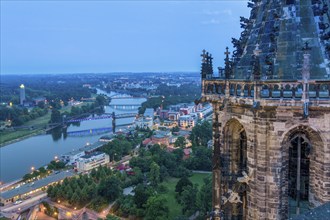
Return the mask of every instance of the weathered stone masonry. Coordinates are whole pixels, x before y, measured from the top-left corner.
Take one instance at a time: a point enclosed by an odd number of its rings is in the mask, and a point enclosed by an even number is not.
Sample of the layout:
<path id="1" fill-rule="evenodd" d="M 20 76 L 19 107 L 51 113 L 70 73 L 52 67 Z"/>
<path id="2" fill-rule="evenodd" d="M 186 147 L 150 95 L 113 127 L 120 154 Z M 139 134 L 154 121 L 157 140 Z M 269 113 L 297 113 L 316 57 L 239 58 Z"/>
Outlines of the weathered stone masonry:
<path id="1" fill-rule="evenodd" d="M 212 56 L 204 50 L 202 56 L 202 97 L 199 101 L 212 103 L 214 111 L 213 120 L 213 209 L 211 215 L 211 219 L 286 219 L 330 201 L 330 31 L 330 19 L 327 0 L 253 0 L 247 4 L 251 9 L 250 18 L 241 17 L 241 26 L 243 30 L 239 39 L 231 39 L 234 46 L 233 56 L 229 58 L 230 52 L 226 49 L 225 68 L 219 68 L 219 76 L 213 75 Z"/>

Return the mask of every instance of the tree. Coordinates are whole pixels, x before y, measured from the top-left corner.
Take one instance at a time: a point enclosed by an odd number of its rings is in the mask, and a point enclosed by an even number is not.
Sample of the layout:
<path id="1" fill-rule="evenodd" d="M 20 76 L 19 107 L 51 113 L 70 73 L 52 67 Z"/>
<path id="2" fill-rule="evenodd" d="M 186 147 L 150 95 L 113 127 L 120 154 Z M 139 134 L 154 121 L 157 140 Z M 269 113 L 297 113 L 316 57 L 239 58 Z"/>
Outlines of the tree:
<path id="1" fill-rule="evenodd" d="M 149 179 L 151 186 L 152 186 L 156 187 L 160 181 L 160 168 L 158 164 L 154 162 L 152 162 L 150 166 Z"/>
<path id="2" fill-rule="evenodd" d="M 140 184 L 135 187 L 134 192 L 135 193 L 133 199 L 138 209 L 139 208 L 143 208 L 143 207 L 146 203 L 148 199 L 152 194 L 152 190 L 149 190 L 151 189 L 147 187 L 142 184 Z"/>
<path id="3" fill-rule="evenodd" d="M 51 118 L 51 123 L 61 123 L 62 121 L 61 115 L 59 110 L 55 109 L 52 109 Z"/>
<path id="4" fill-rule="evenodd" d="M 186 186 L 193 186 L 192 182 L 189 180 L 187 176 L 183 176 L 177 183 L 175 188 L 175 192 L 177 192 L 180 196 L 181 194 Z"/>
<path id="5" fill-rule="evenodd" d="M 202 124 L 198 124 L 193 128 L 191 133 L 190 135 L 190 139 L 194 147 L 195 146 L 207 146 L 207 142 L 212 139 L 212 125 L 208 121 L 204 121 Z"/>
<path id="6" fill-rule="evenodd" d="M 111 176 L 101 180 L 99 185 L 98 188 L 98 194 L 106 198 L 110 201 L 114 201 L 116 199 L 122 194 L 121 183 L 119 179 L 115 176 L 113 175 Z"/>
<path id="7" fill-rule="evenodd" d="M 157 195 L 159 196 L 153 196 L 149 198 L 146 205 L 145 204 L 146 211 L 145 220 L 163 220 L 168 219 L 168 216 L 169 208 L 165 205 L 167 201 L 166 200 L 163 196 L 161 196 Z"/>
<path id="8" fill-rule="evenodd" d="M 196 170 L 211 171 L 212 165 L 212 150 L 208 148 L 201 146 L 197 146 L 199 147 L 193 147 L 193 152 L 190 158 L 185 161 L 184 163 L 186 168 L 193 169 L 191 170 Z"/>
<path id="9" fill-rule="evenodd" d="M 180 136 L 181 137 L 178 137 L 174 144 L 175 147 L 179 147 L 184 148 L 186 147 L 186 139 L 184 137 Z"/>
<path id="10" fill-rule="evenodd" d="M 212 181 L 210 178 L 206 178 L 202 181 L 204 181 L 204 183 L 201 188 L 197 195 L 197 200 L 196 202 L 197 206 L 201 212 L 202 213 L 205 215 L 212 209 L 212 201 L 209 199 L 212 198 Z"/>
<path id="11" fill-rule="evenodd" d="M 194 186 L 189 185 L 185 187 L 184 187 L 182 192 L 179 198 L 180 203 L 182 206 L 182 212 L 188 216 L 189 216 L 195 213 L 198 209 L 196 202 L 197 195 L 198 191 L 198 189 L 196 185 Z"/>
<path id="12" fill-rule="evenodd" d="M 172 134 L 174 132 L 179 132 L 180 130 L 180 129 L 177 125 L 175 128 L 174 126 L 171 130 Z"/>

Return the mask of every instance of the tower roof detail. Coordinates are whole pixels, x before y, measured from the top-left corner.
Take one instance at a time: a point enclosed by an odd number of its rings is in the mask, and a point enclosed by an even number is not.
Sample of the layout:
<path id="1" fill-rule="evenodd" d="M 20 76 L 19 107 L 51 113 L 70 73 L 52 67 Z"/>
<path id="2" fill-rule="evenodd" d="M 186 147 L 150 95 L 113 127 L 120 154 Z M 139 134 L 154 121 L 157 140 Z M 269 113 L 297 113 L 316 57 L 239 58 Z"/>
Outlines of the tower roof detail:
<path id="1" fill-rule="evenodd" d="M 232 38 L 235 49 L 233 53 L 233 78 L 238 79 L 253 80 L 253 65 L 250 63 L 253 62 L 256 48 L 258 44 L 258 55 L 260 64 L 261 80 L 294 80 L 302 78 L 303 58 L 304 51 L 302 49 L 307 41 L 310 48 L 310 79 L 326 80 L 330 79 L 330 66 L 329 62 L 330 56 L 330 21 L 327 0 L 302 0 L 298 1 L 292 0 L 254 0 L 248 3 L 248 7 L 251 7 L 250 18 L 241 17 L 241 26 L 243 30 L 239 39 Z"/>

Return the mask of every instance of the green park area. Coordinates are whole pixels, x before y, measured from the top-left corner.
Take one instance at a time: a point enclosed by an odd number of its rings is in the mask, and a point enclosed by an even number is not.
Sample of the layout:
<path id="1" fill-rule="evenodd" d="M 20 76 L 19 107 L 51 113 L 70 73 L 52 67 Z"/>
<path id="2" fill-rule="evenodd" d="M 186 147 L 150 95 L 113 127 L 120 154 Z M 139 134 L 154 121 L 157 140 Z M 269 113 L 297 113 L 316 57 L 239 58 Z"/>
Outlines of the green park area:
<path id="1" fill-rule="evenodd" d="M 180 178 L 169 178 L 169 179 L 162 183 L 162 185 L 166 187 L 168 191 L 164 194 L 164 196 L 166 200 L 166 204 L 169 208 L 169 218 L 167 219 L 173 219 L 177 216 L 183 215 L 182 214 L 182 205 L 177 202 L 175 189 L 178 182 Z M 211 177 L 211 174 L 207 173 L 194 173 L 189 179 L 194 185 L 197 184 L 199 190 L 201 187 L 204 183 L 203 179 L 209 177 Z"/>

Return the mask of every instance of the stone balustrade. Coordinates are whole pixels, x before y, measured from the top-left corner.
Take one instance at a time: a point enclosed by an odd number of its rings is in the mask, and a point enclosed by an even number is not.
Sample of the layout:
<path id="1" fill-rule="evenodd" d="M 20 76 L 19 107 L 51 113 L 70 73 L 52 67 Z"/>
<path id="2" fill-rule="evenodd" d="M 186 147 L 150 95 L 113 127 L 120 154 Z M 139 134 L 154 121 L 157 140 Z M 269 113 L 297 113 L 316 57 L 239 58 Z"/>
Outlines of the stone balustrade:
<path id="1" fill-rule="evenodd" d="M 203 97 L 210 99 L 211 98 L 231 97 L 236 98 L 247 99 L 270 100 L 300 101 L 303 99 L 304 87 L 304 82 L 300 80 L 296 81 L 263 81 L 255 82 L 251 81 L 227 80 L 211 79 L 209 80 L 203 80 Z M 328 102 L 330 99 L 330 80 L 321 81 L 317 81 L 309 80 L 306 86 L 306 93 L 305 97 L 311 102 L 314 100 L 322 101 L 323 100 Z"/>

